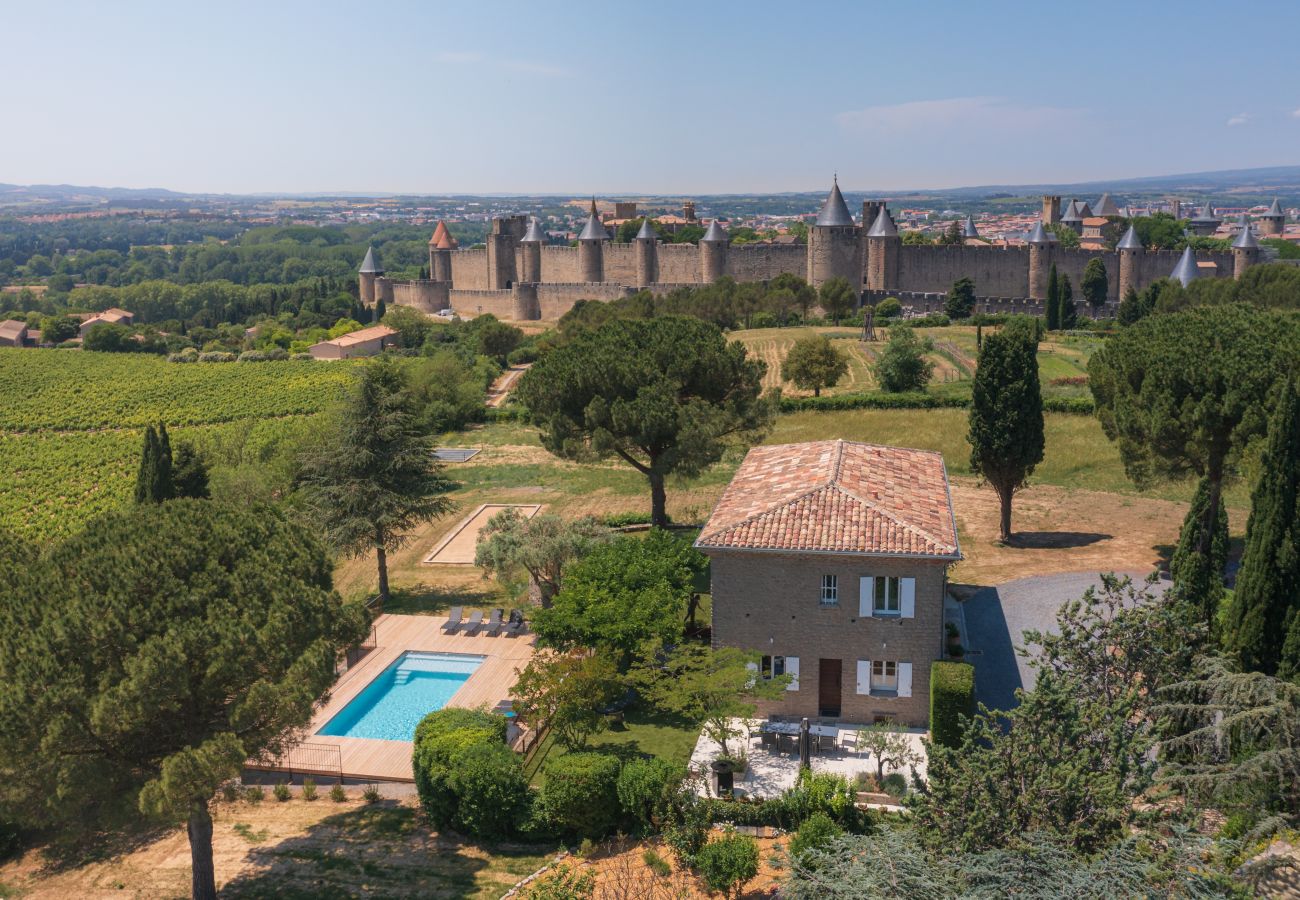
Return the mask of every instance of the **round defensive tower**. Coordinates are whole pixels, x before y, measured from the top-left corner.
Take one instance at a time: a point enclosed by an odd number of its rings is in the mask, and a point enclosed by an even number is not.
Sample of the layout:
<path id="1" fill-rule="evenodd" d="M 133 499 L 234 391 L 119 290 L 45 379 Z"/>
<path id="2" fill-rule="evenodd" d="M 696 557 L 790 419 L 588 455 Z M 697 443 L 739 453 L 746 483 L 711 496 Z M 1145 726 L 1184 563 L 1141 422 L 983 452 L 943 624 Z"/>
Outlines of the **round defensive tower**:
<path id="1" fill-rule="evenodd" d="M 1280 205 L 1279 200 L 1275 197 L 1267 213 L 1259 218 L 1259 234 L 1265 236 L 1280 236 L 1284 233 L 1286 216 Z"/>
<path id="2" fill-rule="evenodd" d="M 831 191 L 808 234 L 807 267 L 807 280 L 814 288 L 835 277 L 845 278 L 857 291 L 860 287 L 860 258 L 858 252 L 858 227 L 854 222 L 835 179 Z"/>
<path id="3" fill-rule="evenodd" d="M 657 243 L 657 234 L 648 215 L 644 218 L 640 229 L 634 239 L 637 287 L 647 287 L 658 282 Z"/>
<path id="4" fill-rule="evenodd" d="M 1131 224 L 1116 246 L 1119 259 L 1118 284 L 1119 295 L 1121 299 L 1126 296 L 1130 288 L 1136 289 L 1139 275 L 1138 269 L 1140 258 L 1144 248 L 1134 227 Z"/>
<path id="5" fill-rule="evenodd" d="M 1234 279 L 1240 279 L 1249 267 L 1258 262 L 1260 251 L 1259 244 L 1254 235 L 1247 217 L 1243 214 L 1240 223 L 1240 231 L 1232 245 L 1232 250 L 1234 266 Z"/>
<path id="6" fill-rule="evenodd" d="M 593 198 L 588 219 L 578 239 L 578 250 L 579 276 L 582 282 L 597 283 L 604 281 L 603 251 L 604 243 L 609 240 L 609 233 L 601 221 Z"/>
<path id="7" fill-rule="evenodd" d="M 699 243 L 699 249 L 701 269 L 701 281 L 706 284 L 715 283 L 726 274 L 726 266 L 729 243 L 729 236 L 716 219 L 713 219 Z"/>
<path id="8" fill-rule="evenodd" d="M 429 265 L 430 279 L 436 282 L 448 283 L 452 282 L 452 273 L 451 252 L 457 245 L 443 222 L 439 221 L 430 240 L 429 249 Z"/>
<path id="9" fill-rule="evenodd" d="M 376 280 L 383 274 L 383 270 L 376 263 L 372 247 L 368 247 L 365 257 L 358 271 L 359 285 L 359 296 L 363 305 L 372 306 L 377 302 Z"/>
<path id="10" fill-rule="evenodd" d="M 898 287 L 899 258 L 901 250 L 901 237 L 886 206 L 882 204 L 866 235 L 867 255 L 867 286 L 869 290 L 894 290 Z"/>
<path id="11" fill-rule="evenodd" d="M 1055 240 L 1039 221 L 1027 239 L 1029 247 L 1029 298 L 1036 300 L 1046 300 Z"/>
<path id="12" fill-rule="evenodd" d="M 533 217 L 524 236 L 520 241 L 522 270 L 520 281 L 526 283 L 536 284 L 542 280 L 541 248 L 546 241 L 546 237 L 537 219 Z"/>

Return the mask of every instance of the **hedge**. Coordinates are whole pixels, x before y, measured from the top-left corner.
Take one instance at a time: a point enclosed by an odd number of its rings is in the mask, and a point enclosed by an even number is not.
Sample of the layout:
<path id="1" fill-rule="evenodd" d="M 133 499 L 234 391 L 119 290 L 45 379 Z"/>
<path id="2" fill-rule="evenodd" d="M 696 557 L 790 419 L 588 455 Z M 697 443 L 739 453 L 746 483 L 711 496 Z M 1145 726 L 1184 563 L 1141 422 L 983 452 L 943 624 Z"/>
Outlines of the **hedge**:
<path id="1" fill-rule="evenodd" d="M 456 759 L 471 748 L 483 746 L 504 746 L 507 728 L 505 717 L 487 711 L 449 707 L 429 714 L 418 724 L 413 741 L 413 775 L 421 806 L 436 827 L 466 827 L 460 816 L 461 790 L 453 778 Z"/>
<path id="2" fill-rule="evenodd" d="M 769 826 L 793 832 L 814 815 L 823 814 L 841 828 L 853 833 L 865 833 L 872 825 L 872 814 L 855 806 L 856 792 L 845 778 L 824 773 L 814 774 L 801 774 L 798 783 L 778 797 L 758 801 L 738 799 L 710 799 L 705 801 L 710 821 L 737 826 Z"/>
<path id="3" fill-rule="evenodd" d="M 968 717 L 974 714 L 974 670 L 971 664 L 947 661 L 937 661 L 932 664 L 930 676 L 930 724 L 931 740 L 936 744 L 955 749 L 960 746 L 963 734 L 962 717 Z"/>
<path id="4" fill-rule="evenodd" d="M 853 393 L 819 397 L 781 397 L 780 412 L 853 410 L 860 409 L 914 409 L 969 408 L 971 402 L 969 396 L 939 396 L 921 392 L 889 393 Z M 1093 400 L 1077 396 L 1073 398 L 1047 397 L 1043 399 L 1044 412 L 1091 415 L 1094 411 Z"/>
<path id="5" fill-rule="evenodd" d="M 547 817 L 560 831 L 591 839 L 603 838 L 618 824 L 621 814 L 617 785 L 620 772 L 620 761 L 616 756 L 591 752 L 572 752 L 551 760 L 545 767 L 546 779 L 541 788 L 539 799 Z"/>

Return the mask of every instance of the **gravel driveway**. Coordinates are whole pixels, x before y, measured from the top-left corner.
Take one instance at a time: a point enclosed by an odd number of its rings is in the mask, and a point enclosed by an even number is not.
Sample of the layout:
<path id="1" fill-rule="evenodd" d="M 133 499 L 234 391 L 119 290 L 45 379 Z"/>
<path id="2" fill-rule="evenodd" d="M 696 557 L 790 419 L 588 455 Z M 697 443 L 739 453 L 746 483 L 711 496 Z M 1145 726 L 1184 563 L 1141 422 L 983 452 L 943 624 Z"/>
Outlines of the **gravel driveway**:
<path id="1" fill-rule="evenodd" d="M 1016 647 L 1023 645 L 1022 633 L 1028 629 L 1043 631 L 1054 630 L 1057 610 L 1067 601 L 1081 596 L 1088 587 L 1101 585 L 1100 576 L 1092 571 L 1023 578 L 980 590 L 962 605 L 966 629 L 964 644 L 968 651 L 967 660 L 975 666 L 977 700 L 992 708 L 1007 709 L 1014 705 L 1014 691 L 1018 688 L 1032 689 L 1036 673 L 1016 651 Z M 1147 573 L 1128 572 L 1135 583 L 1140 583 Z"/>

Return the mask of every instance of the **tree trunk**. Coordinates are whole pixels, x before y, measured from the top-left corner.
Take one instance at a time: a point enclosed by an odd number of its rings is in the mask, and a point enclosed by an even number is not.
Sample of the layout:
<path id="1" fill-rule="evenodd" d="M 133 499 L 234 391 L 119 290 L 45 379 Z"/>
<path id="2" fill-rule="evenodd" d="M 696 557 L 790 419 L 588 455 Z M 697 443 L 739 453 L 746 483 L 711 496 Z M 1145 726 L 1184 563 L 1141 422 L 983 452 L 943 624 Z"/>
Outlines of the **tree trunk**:
<path id="1" fill-rule="evenodd" d="M 1009 490 L 998 489 L 1000 504 L 1000 540 L 1007 543 L 1011 537 L 1012 505 L 1013 491 Z"/>
<path id="2" fill-rule="evenodd" d="M 187 831 L 191 851 L 192 871 L 192 900 L 216 900 L 217 894 L 215 886 L 212 840 L 213 829 L 212 820 L 206 802 L 197 802 L 193 808 L 188 820 Z"/>
<path id="3" fill-rule="evenodd" d="M 379 600 L 377 612 L 381 613 L 389 598 L 389 587 L 386 554 L 383 544 L 377 539 L 376 554 L 378 573 Z"/>
<path id="4" fill-rule="evenodd" d="M 1211 558 L 1211 550 L 1218 520 L 1221 492 L 1222 472 L 1212 471 L 1207 474 L 1210 489 L 1208 501 L 1202 519 L 1197 549 L 1207 561 Z M 1223 572 L 1215 572 L 1216 577 L 1223 578 Z"/>
<path id="5" fill-rule="evenodd" d="M 653 527 L 664 528 L 668 525 L 668 519 L 666 515 L 666 494 L 663 474 L 652 469 L 648 474 L 652 497 L 651 523 Z"/>
<path id="6" fill-rule="evenodd" d="M 819 397 L 820 395 L 820 388 L 819 386 L 814 388 L 814 397 Z"/>

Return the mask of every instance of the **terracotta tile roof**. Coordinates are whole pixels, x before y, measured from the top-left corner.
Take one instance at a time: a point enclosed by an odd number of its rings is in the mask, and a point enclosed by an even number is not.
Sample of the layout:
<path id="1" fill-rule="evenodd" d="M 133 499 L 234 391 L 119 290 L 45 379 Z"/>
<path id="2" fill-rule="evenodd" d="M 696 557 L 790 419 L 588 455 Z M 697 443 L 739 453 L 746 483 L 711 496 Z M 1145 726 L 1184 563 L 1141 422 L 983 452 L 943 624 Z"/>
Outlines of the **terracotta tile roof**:
<path id="1" fill-rule="evenodd" d="M 961 556 L 943 459 L 936 452 L 836 440 L 752 448 L 721 498 L 695 544 L 701 548 L 832 552 L 871 555 L 894 555 L 957 559 Z"/>
<path id="2" fill-rule="evenodd" d="M 437 249 L 455 249 L 457 244 L 442 220 L 439 220 L 429 242 L 432 245 Z"/>
<path id="3" fill-rule="evenodd" d="M 388 337 L 397 334 L 395 330 L 387 326 L 375 325 L 352 332 L 322 343 L 328 343 L 340 346 L 351 346 L 371 340 Z"/>
<path id="4" fill-rule="evenodd" d="M 9 340 L 19 340 L 27 330 L 27 325 L 25 321 L 17 320 L 5 320 L 0 322 L 0 337 Z"/>

